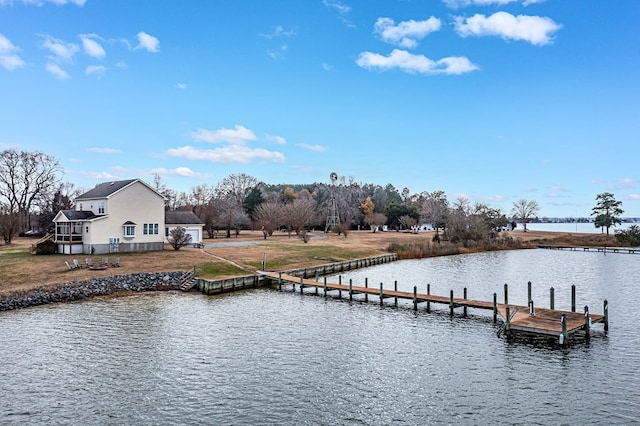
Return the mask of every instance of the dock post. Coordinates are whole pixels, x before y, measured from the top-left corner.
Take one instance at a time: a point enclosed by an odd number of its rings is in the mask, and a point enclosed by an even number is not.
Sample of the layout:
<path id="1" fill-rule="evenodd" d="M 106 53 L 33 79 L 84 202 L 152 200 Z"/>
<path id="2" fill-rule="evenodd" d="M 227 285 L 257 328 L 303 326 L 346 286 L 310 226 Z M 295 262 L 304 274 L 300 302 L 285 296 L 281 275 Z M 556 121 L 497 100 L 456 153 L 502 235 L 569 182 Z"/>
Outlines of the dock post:
<path id="1" fill-rule="evenodd" d="M 427 300 L 427 313 L 430 313 L 430 302 L 431 301 Z M 432 294 L 430 292 L 430 284 L 427 284 L 427 295 L 428 295 Z"/>
<path id="2" fill-rule="evenodd" d="M 352 279 L 349 279 L 349 300 L 352 301 L 353 294 L 352 285 Z"/>
<path id="3" fill-rule="evenodd" d="M 325 299 L 327 296 L 327 278 L 325 275 L 324 280 L 323 286 L 324 294 Z"/>
<path id="4" fill-rule="evenodd" d="M 282 290 L 282 272 L 279 272 L 278 277 L 278 289 L 281 290 Z"/>
<path id="5" fill-rule="evenodd" d="M 576 298 L 575 285 L 572 285 L 571 290 L 571 312 L 576 312 Z"/>
<path id="6" fill-rule="evenodd" d="M 466 286 L 463 290 L 463 299 L 467 300 L 467 289 Z M 466 317 L 467 317 L 467 308 L 466 304 L 463 308 L 463 316 Z"/>
<path id="7" fill-rule="evenodd" d="M 606 300 L 604 300 L 604 306 L 603 310 L 604 314 L 604 331 L 607 332 L 609 327 L 608 320 L 608 301 Z"/>
<path id="8" fill-rule="evenodd" d="M 530 301 L 532 300 L 532 285 L 531 281 L 528 281 L 528 296 L 527 300 Z"/>
<path id="9" fill-rule="evenodd" d="M 504 329 L 506 333 L 509 333 L 510 331 L 510 309 L 509 305 L 506 305 L 505 308 L 505 327 Z"/>
<path id="10" fill-rule="evenodd" d="M 339 298 L 342 299 L 342 289 L 339 289 L 338 292 Z M 339 276 L 339 283 L 341 286 L 342 282 L 342 278 L 340 274 Z"/>
<path id="11" fill-rule="evenodd" d="M 380 306 L 383 306 L 384 297 L 384 293 L 383 284 L 381 281 L 380 286 Z"/>
<path id="12" fill-rule="evenodd" d="M 534 302 L 533 299 L 530 299 L 529 302 L 530 316 L 535 316 Z"/>
<path id="13" fill-rule="evenodd" d="M 368 288 L 368 278 L 365 277 L 365 289 Z M 365 292 L 365 302 L 368 302 L 368 294 L 369 293 Z"/>
<path id="14" fill-rule="evenodd" d="M 417 303 L 418 305 L 417 298 L 417 288 L 415 285 L 413 288 L 413 299 L 414 311 L 418 310 L 417 309 Z"/>
<path id="15" fill-rule="evenodd" d="M 300 293 L 303 294 L 304 283 L 303 282 L 303 276 L 301 276 L 300 279 Z"/>
<path id="16" fill-rule="evenodd" d="M 508 303 L 508 284 L 505 283 L 504 286 L 504 304 L 507 305 Z"/>
<path id="17" fill-rule="evenodd" d="M 450 290 L 450 316 L 453 316 L 454 314 L 454 301 L 453 303 L 454 298 L 454 294 L 453 290 Z"/>
<path id="18" fill-rule="evenodd" d="M 397 307 L 398 305 L 398 299 L 396 296 L 394 299 L 394 306 Z M 394 291 L 397 292 L 397 280 L 395 280 L 394 283 Z"/>
<path id="19" fill-rule="evenodd" d="M 588 341 L 590 338 L 590 322 L 589 309 L 587 305 L 585 305 L 584 308 L 584 323 L 585 339 Z"/>
<path id="20" fill-rule="evenodd" d="M 559 343 L 563 346 L 566 347 L 567 343 L 567 318 L 565 313 L 562 313 L 561 318 L 561 323 L 562 329 L 561 334 L 559 339 Z"/>
<path id="21" fill-rule="evenodd" d="M 497 293 L 494 292 L 493 295 L 493 319 L 494 325 L 497 321 Z"/>
<path id="22" fill-rule="evenodd" d="M 553 310 L 554 310 L 554 287 L 551 287 L 550 290 L 550 309 Z"/>

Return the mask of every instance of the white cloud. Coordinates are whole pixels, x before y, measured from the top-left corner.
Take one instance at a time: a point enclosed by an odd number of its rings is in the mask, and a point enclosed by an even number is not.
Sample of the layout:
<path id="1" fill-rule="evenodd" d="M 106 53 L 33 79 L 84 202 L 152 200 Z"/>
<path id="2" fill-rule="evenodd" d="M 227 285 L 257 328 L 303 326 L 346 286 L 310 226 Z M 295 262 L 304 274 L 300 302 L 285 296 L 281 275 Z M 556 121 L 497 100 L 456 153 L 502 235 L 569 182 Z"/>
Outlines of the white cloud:
<path id="1" fill-rule="evenodd" d="M 120 177 L 107 172 L 93 172 L 79 171 L 78 174 L 85 177 L 93 179 L 102 180 L 118 180 L 122 178 Z"/>
<path id="2" fill-rule="evenodd" d="M 236 144 L 232 144 L 224 147 L 213 149 L 200 149 L 189 146 L 166 150 L 166 154 L 172 157 L 180 158 L 190 160 L 204 160 L 216 163 L 226 163 L 230 164 L 241 163 L 245 164 L 255 160 L 263 160 L 271 162 L 280 163 L 285 162 L 285 157 L 282 153 L 263 149 L 253 149 L 243 145 Z"/>
<path id="3" fill-rule="evenodd" d="M 463 74 L 480 69 L 465 57 L 446 57 L 436 61 L 432 60 L 425 56 L 421 55 L 415 55 L 403 50 L 394 49 L 389 56 L 385 56 L 370 52 L 364 52 L 360 54 L 356 62 L 360 67 L 367 69 L 376 69 L 383 71 L 398 69 L 409 73 L 432 74 Z"/>
<path id="4" fill-rule="evenodd" d="M 159 40 L 155 37 L 148 34 L 144 32 L 138 32 L 137 37 L 139 43 L 135 49 L 144 49 L 150 52 L 155 53 L 159 51 Z"/>
<path id="5" fill-rule="evenodd" d="M 286 139 L 280 136 L 267 135 L 266 138 L 269 141 L 282 145 L 286 144 Z"/>
<path id="6" fill-rule="evenodd" d="M 187 88 L 187 84 L 185 83 L 178 83 L 177 86 L 178 88 L 183 90 Z"/>
<path id="7" fill-rule="evenodd" d="M 117 149 L 109 148 L 92 147 L 87 149 L 87 151 L 95 153 L 104 154 L 119 154 L 122 152 L 121 151 Z"/>
<path id="8" fill-rule="evenodd" d="M 101 77 L 106 73 L 107 69 L 105 66 L 99 65 L 92 65 L 86 67 L 85 72 L 86 75 L 95 75 L 99 77 Z"/>
<path id="9" fill-rule="evenodd" d="M 208 173 L 199 173 L 194 171 L 187 167 L 178 167 L 173 169 L 159 168 L 152 169 L 150 173 L 156 173 L 165 176 L 171 175 L 176 176 L 196 178 L 210 178 L 212 175 Z"/>
<path id="10" fill-rule="evenodd" d="M 500 11 L 488 17 L 482 14 L 476 14 L 470 18 L 458 17 L 455 18 L 455 28 L 459 35 L 463 37 L 470 36 L 498 36 L 504 39 L 529 42 L 534 45 L 543 45 L 551 43 L 553 34 L 563 27 L 547 17 L 521 15 L 515 16 L 506 12 Z"/>
<path id="11" fill-rule="evenodd" d="M 318 145 L 312 145 L 301 143 L 300 143 L 296 146 L 315 152 L 323 152 L 327 150 L 328 149 L 324 146 Z"/>
<path id="12" fill-rule="evenodd" d="M 99 38 L 96 34 L 84 34 L 80 36 L 84 51 L 88 55 L 95 58 L 100 59 L 104 58 L 107 55 L 102 45 L 98 42 Z"/>
<path id="13" fill-rule="evenodd" d="M 512 3 L 521 3 L 525 6 L 538 3 L 542 3 L 546 0 L 442 0 L 446 5 L 451 8 L 457 8 L 471 6 L 473 5 L 478 6 L 490 6 L 495 5 L 499 6 L 506 5 Z"/>
<path id="14" fill-rule="evenodd" d="M 347 18 L 351 10 L 351 7 L 337 0 L 323 0 L 323 5 L 328 8 L 334 10 L 338 13 L 339 19 L 345 26 L 352 28 L 356 26 Z"/>
<path id="15" fill-rule="evenodd" d="M 70 78 L 69 74 L 60 67 L 59 65 L 52 62 L 50 62 L 45 65 L 45 69 L 54 76 L 59 79 L 62 80 Z"/>
<path id="16" fill-rule="evenodd" d="M 203 129 L 199 129 L 195 132 L 192 132 L 191 135 L 195 140 L 204 142 L 217 143 L 226 142 L 234 144 L 245 144 L 249 141 L 257 140 L 255 134 L 250 130 L 237 124 L 233 129 L 222 128 L 214 131 Z"/>
<path id="17" fill-rule="evenodd" d="M 19 48 L 12 44 L 10 40 L 0 33 L 0 66 L 10 71 L 23 67 L 25 63 L 16 52 L 20 50 Z"/>
<path id="18" fill-rule="evenodd" d="M 640 200 L 640 194 L 629 194 L 627 198 L 627 199 L 632 200 Z"/>
<path id="19" fill-rule="evenodd" d="M 128 66 L 125 61 L 119 61 L 115 66 L 120 69 L 125 70 L 129 67 Z"/>
<path id="20" fill-rule="evenodd" d="M 441 21 L 433 16 L 428 19 L 421 21 L 410 20 L 401 22 L 396 25 L 393 19 L 384 17 L 378 18 L 374 26 L 374 30 L 380 37 L 385 42 L 409 49 L 415 48 L 418 44 L 418 42 L 431 33 L 440 30 L 441 26 Z"/>
<path id="21" fill-rule="evenodd" d="M 260 36 L 269 39 L 277 38 L 282 37 L 290 37 L 294 35 L 296 35 L 296 30 L 286 30 L 280 25 L 276 25 L 273 30 L 272 33 L 266 33 L 260 34 Z"/>
<path id="22" fill-rule="evenodd" d="M 79 50 L 79 45 L 72 43 L 67 43 L 59 39 L 46 35 L 43 36 L 44 40 L 42 46 L 50 51 L 54 55 L 50 59 L 58 61 L 62 60 L 65 61 L 71 61 L 73 57 Z"/>

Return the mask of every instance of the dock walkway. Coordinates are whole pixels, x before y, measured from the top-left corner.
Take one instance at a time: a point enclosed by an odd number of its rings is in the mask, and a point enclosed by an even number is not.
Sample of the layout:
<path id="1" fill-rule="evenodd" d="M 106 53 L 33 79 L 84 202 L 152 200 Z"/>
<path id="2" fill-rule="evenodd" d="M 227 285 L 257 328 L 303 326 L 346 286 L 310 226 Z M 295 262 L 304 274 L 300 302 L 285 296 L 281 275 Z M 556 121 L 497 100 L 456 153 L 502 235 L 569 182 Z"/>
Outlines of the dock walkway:
<path id="1" fill-rule="evenodd" d="M 455 308 L 463 308 L 465 317 L 469 308 L 493 310 L 495 323 L 499 315 L 504 324 L 503 329 L 508 334 L 515 332 L 531 334 L 541 336 L 553 336 L 558 338 L 561 344 L 566 344 L 569 335 L 579 331 L 584 331 L 588 339 L 591 324 L 598 323 L 603 323 L 606 331 L 608 330 L 608 303 L 604 301 L 604 315 L 590 314 L 587 306 L 584 313 L 551 309 L 535 308 L 532 302 L 527 306 L 497 303 L 497 298 L 494 292 L 493 301 L 485 301 L 453 297 L 453 291 L 447 296 L 434 295 L 429 293 L 418 293 L 415 286 L 413 292 L 384 289 L 382 282 L 379 288 L 364 286 L 353 286 L 352 284 L 330 283 L 325 279 L 321 281 L 279 273 L 260 272 L 260 275 L 278 283 L 280 289 L 284 285 L 292 285 L 294 292 L 298 284 L 301 293 L 307 288 L 314 288 L 317 295 L 321 288 L 325 297 L 329 291 L 338 291 L 340 299 L 344 291 L 351 300 L 354 294 L 364 294 L 367 302 L 370 295 L 378 298 L 380 305 L 383 305 L 385 299 L 393 299 L 396 306 L 399 299 L 413 301 L 414 311 L 420 303 L 426 303 L 429 311 L 429 303 L 434 303 L 448 305 L 452 316 Z"/>

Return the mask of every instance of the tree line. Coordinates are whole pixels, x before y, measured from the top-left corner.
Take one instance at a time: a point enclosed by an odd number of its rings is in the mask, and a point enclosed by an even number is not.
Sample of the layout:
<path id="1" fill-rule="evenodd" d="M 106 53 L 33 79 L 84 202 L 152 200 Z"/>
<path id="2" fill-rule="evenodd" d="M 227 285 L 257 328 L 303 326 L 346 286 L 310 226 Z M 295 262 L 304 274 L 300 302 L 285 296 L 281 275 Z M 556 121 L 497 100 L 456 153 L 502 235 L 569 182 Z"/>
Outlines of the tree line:
<path id="1" fill-rule="evenodd" d="M 160 175 L 154 173 L 151 185 L 165 197 L 167 210 L 191 210 L 205 223 L 204 228 L 210 239 L 222 234 L 228 238 L 244 229 L 261 229 L 266 240 L 278 229 L 305 238 L 310 229 L 324 229 L 330 214 L 335 210 L 340 224 L 330 230 L 346 237 L 352 229 L 369 229 L 374 233 L 383 228 L 415 232 L 428 223 L 435 231 L 434 241 L 446 240 L 464 244 L 469 241 L 489 241 L 497 238 L 501 230 L 519 223 L 525 225 L 539 215 L 539 207 L 536 201 L 523 199 L 514 202 L 509 219 L 506 213 L 485 203 L 473 202 L 463 196 L 450 201 L 444 191 L 410 193 L 408 188 L 398 189 L 391 184 L 385 186 L 356 182 L 354 178 L 341 177 L 330 183 L 319 183 L 290 185 L 264 183 L 249 175 L 243 173 L 229 175 L 216 184 L 200 184 L 183 193 L 167 188 Z M 73 199 L 86 191 L 62 180 L 63 171 L 56 159 L 41 152 L 28 152 L 9 149 L 2 152 L 0 158 L 0 233 L 7 244 L 15 235 L 37 230 L 51 230 L 53 217 L 58 211 L 73 208 Z M 594 209 L 597 226 L 609 227 L 619 223 L 620 205 L 609 193 Z"/>

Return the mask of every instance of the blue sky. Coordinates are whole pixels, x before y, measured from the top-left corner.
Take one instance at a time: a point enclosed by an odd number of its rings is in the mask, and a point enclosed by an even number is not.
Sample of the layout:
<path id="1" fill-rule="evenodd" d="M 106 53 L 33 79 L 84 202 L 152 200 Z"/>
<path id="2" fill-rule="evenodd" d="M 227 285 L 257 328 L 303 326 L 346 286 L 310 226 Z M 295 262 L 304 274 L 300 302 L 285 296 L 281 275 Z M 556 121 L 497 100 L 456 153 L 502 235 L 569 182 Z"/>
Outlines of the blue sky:
<path id="1" fill-rule="evenodd" d="M 451 201 L 460 195 L 508 211 L 520 197 L 538 201 L 543 216 L 589 216 L 597 194 L 608 190 L 623 202 L 624 216 L 640 217 L 640 84 L 640 1 L 634 0 L 298 0 L 170 1 L 114 0 L 0 0 L 0 149 L 40 150 L 57 158 L 65 171 L 64 180 L 86 189 L 102 181 L 140 177 L 148 181 L 158 172 L 170 188 L 182 192 L 202 183 L 215 184 L 230 174 L 245 173 L 271 184 L 327 182 L 330 171 L 359 182 L 410 188 L 411 193 L 444 190 Z"/>

